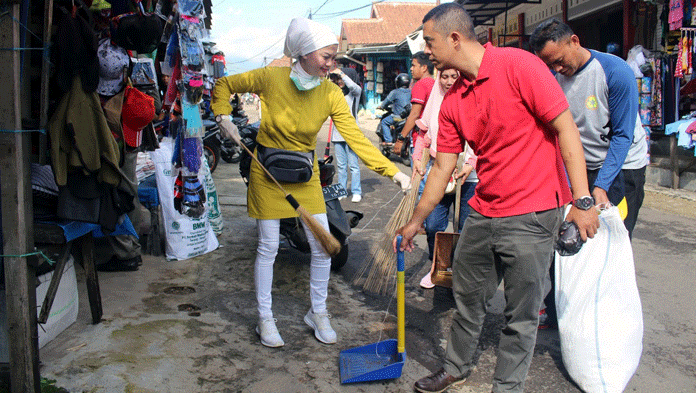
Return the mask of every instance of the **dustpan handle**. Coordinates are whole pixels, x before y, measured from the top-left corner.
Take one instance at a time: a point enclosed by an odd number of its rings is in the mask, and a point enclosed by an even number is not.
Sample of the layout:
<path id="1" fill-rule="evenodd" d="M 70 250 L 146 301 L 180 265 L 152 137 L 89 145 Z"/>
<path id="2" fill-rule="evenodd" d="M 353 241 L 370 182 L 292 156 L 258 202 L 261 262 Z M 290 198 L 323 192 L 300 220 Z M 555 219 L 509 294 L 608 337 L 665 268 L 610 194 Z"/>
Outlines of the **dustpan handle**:
<path id="1" fill-rule="evenodd" d="M 397 239 L 397 349 L 399 353 L 405 353 L 405 272 L 405 264 L 404 253 L 401 249 L 402 236 L 398 234 Z"/>

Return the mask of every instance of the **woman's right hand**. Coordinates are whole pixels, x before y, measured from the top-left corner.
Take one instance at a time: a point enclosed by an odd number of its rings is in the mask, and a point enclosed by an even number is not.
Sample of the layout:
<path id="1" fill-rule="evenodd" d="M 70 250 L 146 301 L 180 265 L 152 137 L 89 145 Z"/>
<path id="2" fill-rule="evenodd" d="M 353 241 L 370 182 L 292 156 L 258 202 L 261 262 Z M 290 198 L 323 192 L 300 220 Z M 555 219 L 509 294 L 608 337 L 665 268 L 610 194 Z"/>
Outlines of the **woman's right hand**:
<path id="1" fill-rule="evenodd" d="M 241 145 L 241 140 L 237 126 L 233 123 L 229 115 L 221 115 L 216 117 L 217 122 L 219 126 L 223 136 L 232 140 L 236 145 Z"/>

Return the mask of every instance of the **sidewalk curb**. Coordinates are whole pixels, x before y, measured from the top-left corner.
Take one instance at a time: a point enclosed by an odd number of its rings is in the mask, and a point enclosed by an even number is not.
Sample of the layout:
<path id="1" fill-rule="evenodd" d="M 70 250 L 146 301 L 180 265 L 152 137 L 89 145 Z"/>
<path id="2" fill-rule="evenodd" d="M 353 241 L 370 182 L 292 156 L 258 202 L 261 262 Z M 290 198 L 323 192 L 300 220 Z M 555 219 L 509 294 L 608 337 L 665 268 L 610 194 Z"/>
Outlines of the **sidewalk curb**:
<path id="1" fill-rule="evenodd" d="M 659 186 L 651 184 L 645 184 L 644 189 L 646 192 L 650 192 L 657 193 L 675 198 L 685 199 L 696 203 L 696 192 L 680 189 L 673 189 Z"/>

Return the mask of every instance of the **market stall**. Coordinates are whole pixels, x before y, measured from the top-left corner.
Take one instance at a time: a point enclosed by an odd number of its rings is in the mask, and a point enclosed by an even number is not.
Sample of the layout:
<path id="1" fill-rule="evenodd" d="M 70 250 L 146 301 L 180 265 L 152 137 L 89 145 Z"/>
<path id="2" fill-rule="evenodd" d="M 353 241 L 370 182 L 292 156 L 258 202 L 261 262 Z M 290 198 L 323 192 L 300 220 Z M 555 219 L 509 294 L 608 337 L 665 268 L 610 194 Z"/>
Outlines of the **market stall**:
<path id="1" fill-rule="evenodd" d="M 32 7 L 29 1 L 9 1 L 0 6 L 0 75 L 6 86 L 0 105 L 0 176 L 2 180 L 2 293 L 0 305 L 5 321 L 0 329 L 0 361 L 14 391 L 39 391 L 38 349 L 76 320 L 77 302 L 74 268 L 80 264 L 85 269 L 93 323 L 100 323 L 102 309 L 97 270 L 137 270 L 144 250 L 156 256 L 162 248 L 158 235 L 162 204 L 176 206 L 175 216 L 195 220 L 209 233 L 206 248 L 186 255 L 190 257 L 217 248 L 217 241 L 208 220 L 209 193 L 203 185 L 213 184 L 201 152 L 202 129 L 200 115 L 201 95 L 211 86 L 214 64 L 225 64 L 219 53 L 214 63 L 204 41 L 210 26 L 210 1 L 198 0 L 53 0 L 39 3 L 44 7 Z M 168 173 L 175 173 L 171 181 L 140 184 L 144 179 L 137 177 L 138 157 L 158 151 L 163 137 L 176 138 L 179 148 L 167 157 Z M 165 120 L 177 127 L 154 130 L 153 121 Z M 164 201 L 160 192 L 169 187 L 170 200 Z"/>

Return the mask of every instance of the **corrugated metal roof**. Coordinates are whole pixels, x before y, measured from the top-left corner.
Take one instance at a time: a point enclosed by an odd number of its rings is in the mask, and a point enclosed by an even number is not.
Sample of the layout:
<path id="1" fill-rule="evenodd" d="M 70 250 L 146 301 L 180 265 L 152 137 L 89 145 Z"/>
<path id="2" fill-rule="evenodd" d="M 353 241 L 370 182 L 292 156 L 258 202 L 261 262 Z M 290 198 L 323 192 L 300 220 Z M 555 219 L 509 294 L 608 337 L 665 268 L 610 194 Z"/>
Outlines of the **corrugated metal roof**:
<path id="1" fill-rule="evenodd" d="M 493 24 L 492 19 L 501 14 L 521 4 L 541 4 L 542 0 L 519 0 L 499 1 L 477 0 L 456 0 L 456 2 L 463 6 L 471 16 L 474 24 L 474 26 L 486 24 Z"/>

